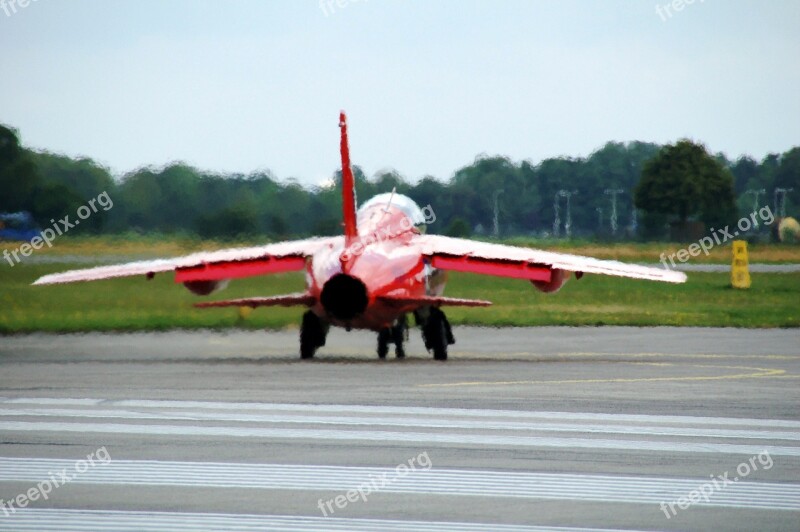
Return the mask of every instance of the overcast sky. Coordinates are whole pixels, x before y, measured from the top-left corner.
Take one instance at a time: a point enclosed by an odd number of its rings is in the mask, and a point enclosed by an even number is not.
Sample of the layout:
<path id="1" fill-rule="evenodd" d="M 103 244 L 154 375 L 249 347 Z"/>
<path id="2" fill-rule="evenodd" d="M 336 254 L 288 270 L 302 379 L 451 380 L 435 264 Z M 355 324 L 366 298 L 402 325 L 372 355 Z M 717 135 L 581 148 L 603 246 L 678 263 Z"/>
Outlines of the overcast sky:
<path id="1" fill-rule="evenodd" d="M 800 1 L 697 0 L 680 11 L 666 10 L 667 0 L 594 1 L 338 0 L 245 1 L 149 0 L 37 0 L 14 12 L 5 0 L 9 15 L 0 10 L 0 122 L 18 129 L 24 145 L 67 154 L 90 156 L 120 175 L 138 167 L 181 160 L 206 170 L 247 173 L 268 167 L 279 179 L 295 178 L 308 185 L 326 180 L 338 166 L 338 110 L 349 112 L 352 159 L 369 174 L 393 167 L 412 182 L 428 174 L 444 180 L 483 152 L 538 162 L 553 155 L 586 156 L 609 140 L 669 142 L 688 136 L 734 158 L 747 153 L 759 158 L 800 144 Z"/>

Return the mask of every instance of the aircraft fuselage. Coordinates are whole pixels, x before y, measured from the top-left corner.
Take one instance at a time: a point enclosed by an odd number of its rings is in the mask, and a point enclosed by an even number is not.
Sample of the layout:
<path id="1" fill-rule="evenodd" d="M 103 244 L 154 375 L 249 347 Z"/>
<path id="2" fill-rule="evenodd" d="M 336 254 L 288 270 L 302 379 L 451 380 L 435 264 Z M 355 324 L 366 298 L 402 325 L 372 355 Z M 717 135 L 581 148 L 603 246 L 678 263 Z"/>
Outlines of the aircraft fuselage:
<path id="1" fill-rule="evenodd" d="M 420 233 L 412 217 L 403 209 L 390 202 L 367 205 L 358 214 L 358 236 L 347 245 L 346 238 L 337 244 L 331 244 L 316 253 L 307 264 L 306 275 L 307 290 L 318 301 L 311 309 L 317 316 L 336 326 L 378 331 L 389 326 L 401 316 L 416 309 L 415 305 L 386 304 L 378 296 L 393 295 L 415 296 L 442 295 L 445 280 L 443 273 L 435 270 L 427 263 L 417 246 L 409 245 L 411 237 Z M 400 196 L 403 201 L 410 202 L 408 198 Z"/>

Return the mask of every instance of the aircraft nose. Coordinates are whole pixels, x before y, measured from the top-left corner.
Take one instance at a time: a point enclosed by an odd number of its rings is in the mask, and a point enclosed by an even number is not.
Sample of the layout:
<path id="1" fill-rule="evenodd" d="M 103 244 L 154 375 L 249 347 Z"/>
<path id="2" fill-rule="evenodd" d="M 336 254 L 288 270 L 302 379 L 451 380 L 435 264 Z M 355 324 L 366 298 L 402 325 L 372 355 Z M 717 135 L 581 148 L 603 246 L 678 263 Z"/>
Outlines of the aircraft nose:
<path id="1" fill-rule="evenodd" d="M 338 273 L 330 278 L 323 287 L 320 298 L 323 308 L 333 317 L 342 321 L 349 321 L 362 314 L 367 308 L 369 299 L 366 285 L 359 278 L 343 273 Z"/>

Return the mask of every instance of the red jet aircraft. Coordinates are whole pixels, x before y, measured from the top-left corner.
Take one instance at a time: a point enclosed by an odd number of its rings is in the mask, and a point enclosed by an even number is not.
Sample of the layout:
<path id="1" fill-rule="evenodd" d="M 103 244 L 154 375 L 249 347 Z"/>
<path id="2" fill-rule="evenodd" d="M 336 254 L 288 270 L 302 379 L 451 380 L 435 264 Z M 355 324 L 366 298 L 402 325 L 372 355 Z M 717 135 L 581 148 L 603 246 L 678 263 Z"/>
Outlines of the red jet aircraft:
<path id="1" fill-rule="evenodd" d="M 357 211 L 354 179 L 350 164 L 346 117 L 343 111 L 340 115 L 344 235 L 270 244 L 264 246 L 195 253 L 185 257 L 144 261 L 72 271 L 44 276 L 33 284 L 40 285 L 86 281 L 141 275 L 149 279 L 158 273 L 175 271 L 175 281 L 198 295 L 207 295 L 226 286 L 229 279 L 301 270 L 306 271 L 306 291 L 302 293 L 201 303 L 194 305 L 203 308 L 215 307 L 306 306 L 300 333 L 300 354 L 303 359 L 312 358 L 319 347 L 324 346 L 329 326 L 372 330 L 378 332 L 378 356 L 384 358 L 393 343 L 397 357 L 404 357 L 403 343 L 407 328 L 406 315 L 412 313 L 421 329 L 425 345 L 437 360 L 446 360 L 448 346 L 456 341 L 441 306 L 489 306 L 489 301 L 443 297 L 447 271 L 458 271 L 528 280 L 542 292 L 556 292 L 574 272 L 576 279 L 587 273 L 608 275 L 677 283 L 685 282 L 686 276 L 679 272 L 546 251 L 423 234 L 421 228 L 434 215 L 429 206 L 422 210 L 409 198 L 392 192 L 373 197 Z"/>

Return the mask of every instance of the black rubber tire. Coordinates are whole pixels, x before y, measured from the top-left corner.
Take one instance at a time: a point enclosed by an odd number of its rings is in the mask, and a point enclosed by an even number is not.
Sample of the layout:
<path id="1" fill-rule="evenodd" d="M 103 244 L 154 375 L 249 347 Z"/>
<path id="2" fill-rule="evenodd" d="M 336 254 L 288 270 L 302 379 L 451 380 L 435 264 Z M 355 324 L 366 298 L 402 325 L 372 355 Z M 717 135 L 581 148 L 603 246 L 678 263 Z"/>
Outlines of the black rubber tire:
<path id="1" fill-rule="evenodd" d="M 303 316 L 300 332 L 300 355 L 301 359 L 309 359 L 313 358 L 316 351 L 319 347 L 325 344 L 326 328 L 318 316 L 311 311 L 307 311 Z"/>
<path id="2" fill-rule="evenodd" d="M 445 327 L 446 336 L 447 344 L 450 345 L 455 344 L 455 340 L 454 336 L 452 332 L 452 328 L 449 321 L 444 313 L 442 313 L 441 316 L 443 320 Z"/>
<path id="3" fill-rule="evenodd" d="M 447 329 L 447 322 L 443 312 L 437 308 L 431 308 L 429 315 L 423 328 L 423 332 L 426 348 L 433 352 L 434 360 L 447 361 L 448 334 Z"/>
<path id="4" fill-rule="evenodd" d="M 377 354 L 380 359 L 385 359 L 388 353 L 389 347 L 389 343 L 391 339 L 391 329 L 384 329 L 378 332 L 378 339 Z"/>
<path id="5" fill-rule="evenodd" d="M 446 327 L 443 321 L 440 321 L 438 325 L 439 332 L 438 333 L 438 337 L 433 347 L 433 352 L 434 360 L 442 361 L 446 361 L 448 357 L 447 351 L 448 345 L 446 330 Z"/>
<path id="6" fill-rule="evenodd" d="M 406 338 L 407 324 L 407 320 L 404 314 L 391 329 L 391 339 L 395 346 L 395 354 L 396 358 L 405 358 L 405 353 L 403 345 Z"/>

